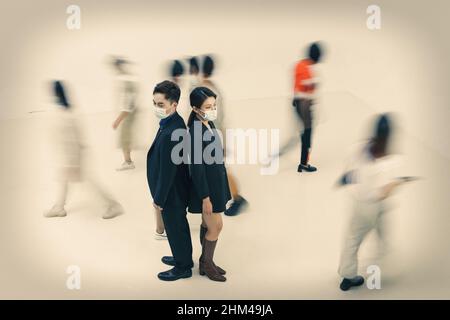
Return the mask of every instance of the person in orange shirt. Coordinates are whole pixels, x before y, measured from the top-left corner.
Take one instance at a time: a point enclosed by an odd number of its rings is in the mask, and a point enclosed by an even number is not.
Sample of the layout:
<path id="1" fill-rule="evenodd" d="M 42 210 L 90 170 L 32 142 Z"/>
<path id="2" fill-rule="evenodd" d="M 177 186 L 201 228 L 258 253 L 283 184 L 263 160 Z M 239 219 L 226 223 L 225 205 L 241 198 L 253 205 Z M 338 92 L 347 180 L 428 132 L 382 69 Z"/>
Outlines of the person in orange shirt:
<path id="1" fill-rule="evenodd" d="M 319 62 L 322 55 L 322 51 L 320 46 L 317 42 L 310 45 L 308 53 L 308 58 L 302 60 L 298 62 L 295 68 L 294 94 L 293 105 L 303 125 L 303 127 L 301 134 L 301 157 L 297 172 L 312 172 L 317 171 L 317 168 L 309 164 L 309 157 L 311 145 L 312 125 L 313 118 L 312 115 L 312 106 L 314 103 L 314 97 L 317 81 L 314 77 L 313 69 L 313 65 Z"/>

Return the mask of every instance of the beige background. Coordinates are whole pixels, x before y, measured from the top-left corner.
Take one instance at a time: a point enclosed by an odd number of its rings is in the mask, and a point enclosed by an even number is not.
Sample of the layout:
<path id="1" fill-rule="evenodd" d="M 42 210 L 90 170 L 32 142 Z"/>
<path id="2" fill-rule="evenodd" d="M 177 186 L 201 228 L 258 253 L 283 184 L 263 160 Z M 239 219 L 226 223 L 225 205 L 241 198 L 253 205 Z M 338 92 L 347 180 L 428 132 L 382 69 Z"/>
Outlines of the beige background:
<path id="1" fill-rule="evenodd" d="M 171 5 L 155 1 L 38 1 L 15 1 L 0 4 L 2 50 L 0 54 L 0 136 L 1 156 L 0 277 L 2 298 L 197 298 L 201 299 L 224 298 L 449 298 L 448 285 L 449 164 L 448 121 L 449 117 L 447 13 L 450 8 L 446 1 L 377 1 L 382 13 L 382 30 L 370 31 L 366 27 L 368 1 L 256 1 L 180 1 Z M 276 176 L 259 176 L 259 166 L 233 166 L 229 168 L 238 176 L 243 193 L 252 204 L 244 215 L 225 219 L 225 228 L 217 250 L 217 261 L 229 271 L 228 283 L 218 285 L 196 274 L 192 279 L 167 284 L 157 280 L 156 273 L 165 269 L 158 259 L 169 252 L 167 243 L 153 240 L 154 221 L 145 176 L 145 156 L 158 124 L 151 111 L 152 87 L 164 77 L 167 60 L 197 54 L 214 53 L 218 59 L 216 80 L 224 93 L 227 121 L 234 128 L 281 128 L 281 142 L 290 138 L 293 122 L 290 98 L 293 64 L 303 53 L 306 43 L 322 39 L 326 50 L 324 62 L 319 68 L 321 85 L 316 113 L 317 127 L 314 137 L 312 159 L 320 171 L 313 175 L 299 175 L 295 172 L 298 152 L 294 150 L 281 160 L 280 171 Z M 396 111 L 398 122 L 398 148 L 406 158 L 404 173 L 426 177 L 422 181 L 404 188 L 396 196 L 391 225 L 396 263 L 384 273 L 381 291 L 362 289 L 343 294 L 338 289 L 337 265 L 341 238 L 349 205 L 346 193 L 331 188 L 343 167 L 347 151 L 353 144 L 367 135 L 373 114 L 386 111 Z M 66 79 L 90 148 L 90 167 L 124 205 L 127 214 L 110 222 L 100 219 L 102 208 L 84 186 L 76 186 L 69 199 L 68 218 L 53 220 L 43 219 L 42 212 L 52 204 L 54 189 L 50 150 L 46 138 L 46 121 L 49 99 L 46 82 L 55 78 Z M 136 130 L 139 149 L 134 154 L 137 170 L 119 173 L 113 171 L 122 159 L 111 126 L 114 115 L 113 74 L 105 59 L 110 53 L 127 55 L 135 62 L 133 69 L 139 76 L 141 89 L 139 118 Z M 66 29 L 66 6 L 77 3 L 81 8 L 82 28 L 76 32 Z M 80 265 L 82 273 L 82 291 L 68 291 L 65 286 L 68 265 Z M 198 256 L 198 216 L 190 216 L 196 260 Z M 371 263 L 371 241 L 361 251 L 362 267 Z"/>

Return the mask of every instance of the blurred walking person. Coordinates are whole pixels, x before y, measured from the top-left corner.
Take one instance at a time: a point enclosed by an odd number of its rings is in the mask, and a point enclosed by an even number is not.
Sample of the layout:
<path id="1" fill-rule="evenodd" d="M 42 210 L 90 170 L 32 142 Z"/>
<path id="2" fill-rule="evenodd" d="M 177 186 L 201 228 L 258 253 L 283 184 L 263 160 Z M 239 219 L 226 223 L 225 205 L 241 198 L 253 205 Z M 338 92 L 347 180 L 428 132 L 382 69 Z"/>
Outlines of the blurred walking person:
<path id="1" fill-rule="evenodd" d="M 83 144 L 81 138 L 79 126 L 76 119 L 73 114 L 72 109 L 73 108 L 68 99 L 64 85 L 61 81 L 53 81 L 51 89 L 56 101 L 56 108 L 53 112 L 53 119 L 51 137 L 52 137 L 56 151 L 55 155 L 57 160 L 58 172 L 58 188 L 56 200 L 54 206 L 43 215 L 46 217 L 65 217 L 67 214 L 65 207 L 69 187 L 72 183 L 82 181 L 85 169 L 83 165 Z M 111 219 L 123 213 L 123 207 L 103 188 L 91 176 L 87 179 L 98 195 L 101 197 L 107 208 L 103 215 L 103 219 Z"/>
<path id="2" fill-rule="evenodd" d="M 195 57 L 189 59 L 189 74 L 185 76 L 186 70 L 184 63 L 182 61 L 184 60 L 175 60 L 171 62 L 170 67 L 170 79 L 179 86 L 181 93 L 179 102 L 177 106 L 177 112 L 183 119 L 186 123 L 189 117 L 190 109 L 188 98 L 190 91 L 191 81 L 193 85 L 196 81 L 195 72 L 195 65 L 190 66 L 195 63 Z"/>
<path id="3" fill-rule="evenodd" d="M 116 77 L 117 102 L 119 113 L 112 126 L 114 130 L 119 129 L 119 147 L 122 149 L 124 161 L 121 166 L 116 169 L 119 171 L 134 169 L 135 165 L 131 157 L 131 151 L 133 143 L 133 129 L 136 117 L 138 88 L 136 79 L 129 71 L 129 62 L 122 58 L 114 58 L 113 67 L 117 75 Z"/>
<path id="4" fill-rule="evenodd" d="M 345 233 L 338 273 L 343 278 L 340 286 L 341 290 L 346 291 L 353 287 L 364 284 L 364 278 L 358 274 L 358 252 L 361 244 L 370 231 L 374 230 L 379 238 L 380 258 L 386 253 L 387 246 L 386 237 L 386 216 L 387 208 L 386 201 L 398 187 L 416 178 L 410 177 L 399 177 L 395 175 L 399 160 L 391 156 L 389 147 L 392 140 L 392 121 L 388 115 L 384 114 L 377 117 L 373 137 L 361 148 L 357 152 L 352 161 L 350 167 L 340 180 L 341 185 L 353 184 L 353 207 L 351 217 Z"/>
<path id="5" fill-rule="evenodd" d="M 211 78 L 215 68 L 215 64 L 213 58 L 208 55 L 204 57 L 202 68 L 202 80 L 200 85 L 212 90 L 217 96 L 216 102 L 217 114 L 217 118 L 214 123 L 217 129 L 219 129 L 222 135 L 225 157 L 227 152 L 226 129 L 227 129 L 223 96 L 216 84 Z M 235 216 L 242 212 L 242 211 L 248 204 L 247 200 L 241 195 L 238 185 L 237 179 L 229 171 L 227 171 L 229 187 L 231 191 L 232 199 L 233 200 L 229 208 L 225 211 L 225 215 L 230 216 Z"/>
<path id="6" fill-rule="evenodd" d="M 311 143 L 312 139 L 313 115 L 313 108 L 315 96 L 314 95 L 317 85 L 317 80 L 314 74 L 313 66 L 320 62 L 322 54 L 321 46 L 317 43 L 312 43 L 309 48 L 308 57 L 298 62 L 295 71 L 294 95 L 293 106 L 294 106 L 298 116 L 303 125 L 303 129 L 301 133 L 301 152 L 300 163 L 297 170 L 299 172 L 305 171 L 308 172 L 313 172 L 317 170 L 317 168 L 309 164 Z"/>
<path id="7" fill-rule="evenodd" d="M 321 61 L 322 51 L 321 46 L 317 43 L 312 43 L 308 50 L 307 58 L 300 60 L 296 65 L 294 72 L 294 95 L 292 103 L 298 119 L 298 123 L 300 127 L 300 141 L 301 147 L 300 158 L 300 162 L 297 168 L 297 172 L 312 172 L 317 171 L 317 168 L 309 164 L 310 155 L 310 151 L 312 143 L 313 113 L 313 106 L 315 102 L 315 94 L 318 83 L 314 71 L 314 66 Z M 273 159 L 281 156 L 297 145 L 299 141 L 297 137 L 292 137 L 285 145 L 281 147 L 278 153 L 270 156 L 268 166 Z"/>
<path id="8" fill-rule="evenodd" d="M 198 86 L 199 86 L 200 78 L 200 69 L 198 59 L 198 58 L 194 56 L 188 59 L 189 65 L 189 76 L 188 81 L 189 89 L 189 93 Z"/>
<path id="9" fill-rule="evenodd" d="M 183 64 L 178 60 L 174 60 L 171 64 L 170 68 L 170 72 L 171 80 L 175 83 L 180 87 L 182 86 L 182 78 L 185 72 Z"/>

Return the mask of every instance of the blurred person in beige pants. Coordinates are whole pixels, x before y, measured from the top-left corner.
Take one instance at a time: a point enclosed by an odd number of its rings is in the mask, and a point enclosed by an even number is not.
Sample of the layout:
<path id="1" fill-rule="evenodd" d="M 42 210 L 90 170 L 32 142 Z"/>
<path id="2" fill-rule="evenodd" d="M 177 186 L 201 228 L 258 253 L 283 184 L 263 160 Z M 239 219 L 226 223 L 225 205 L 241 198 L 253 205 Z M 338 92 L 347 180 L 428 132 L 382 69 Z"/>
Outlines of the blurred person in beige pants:
<path id="1" fill-rule="evenodd" d="M 73 114 L 71 105 L 68 100 L 65 89 L 61 81 L 54 81 L 52 84 L 52 91 L 55 98 L 57 107 L 53 111 L 51 136 L 53 140 L 56 151 L 55 156 L 57 160 L 58 176 L 58 188 L 56 200 L 54 206 L 43 215 L 46 217 L 65 217 L 67 214 L 65 207 L 69 184 L 83 180 L 83 145 L 81 139 L 79 126 L 76 119 Z M 90 176 L 88 181 L 107 206 L 106 210 L 103 215 L 103 219 L 108 219 L 113 218 L 123 213 L 123 208 L 101 185 Z"/>
<path id="2" fill-rule="evenodd" d="M 117 74 L 116 78 L 117 102 L 117 107 L 119 113 L 112 126 L 114 130 L 119 129 L 118 143 L 123 153 L 124 161 L 121 166 L 116 169 L 120 171 L 132 169 L 136 168 L 131 158 L 131 151 L 133 144 L 133 129 L 135 121 L 137 109 L 137 97 L 138 91 L 136 78 L 131 74 L 127 68 L 130 63 L 126 60 L 122 58 L 114 58 L 113 63 L 114 70 Z"/>
<path id="3" fill-rule="evenodd" d="M 361 244 L 371 230 L 375 230 L 379 239 L 380 257 L 384 256 L 387 247 L 386 238 L 386 228 L 387 200 L 399 186 L 414 179 L 410 177 L 397 177 L 395 174 L 399 164 L 397 159 L 388 152 L 392 133 L 392 125 L 389 115 L 383 114 L 378 117 L 375 128 L 375 134 L 357 153 L 352 162 L 352 167 L 341 177 L 340 185 L 351 185 L 353 193 L 353 207 L 351 217 L 345 233 L 338 273 L 343 279 L 340 285 L 341 290 L 346 291 L 355 286 L 361 286 L 364 282 L 364 278 L 358 275 L 358 252 Z"/>

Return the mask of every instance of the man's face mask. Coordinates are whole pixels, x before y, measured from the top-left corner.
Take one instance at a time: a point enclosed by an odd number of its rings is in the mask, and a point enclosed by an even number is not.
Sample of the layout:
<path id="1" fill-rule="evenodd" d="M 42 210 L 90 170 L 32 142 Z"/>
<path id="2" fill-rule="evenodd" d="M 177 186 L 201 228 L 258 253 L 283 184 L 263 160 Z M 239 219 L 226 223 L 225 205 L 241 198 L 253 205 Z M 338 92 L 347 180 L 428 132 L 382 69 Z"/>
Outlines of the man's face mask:
<path id="1" fill-rule="evenodd" d="M 166 109 L 161 107 L 155 106 L 154 109 L 155 114 L 157 118 L 162 119 L 164 119 L 168 117 L 169 115 Z"/>
<path id="2" fill-rule="evenodd" d="M 154 112 L 156 117 L 160 119 L 164 119 L 171 115 L 173 110 L 176 106 L 176 102 L 171 102 L 161 98 L 161 96 L 155 96 L 154 99 Z M 167 104 L 169 104 L 168 108 Z"/>

